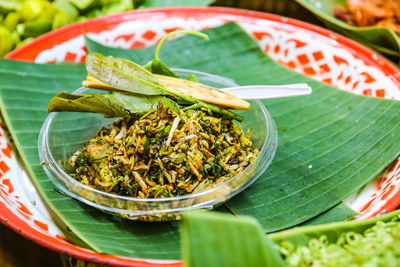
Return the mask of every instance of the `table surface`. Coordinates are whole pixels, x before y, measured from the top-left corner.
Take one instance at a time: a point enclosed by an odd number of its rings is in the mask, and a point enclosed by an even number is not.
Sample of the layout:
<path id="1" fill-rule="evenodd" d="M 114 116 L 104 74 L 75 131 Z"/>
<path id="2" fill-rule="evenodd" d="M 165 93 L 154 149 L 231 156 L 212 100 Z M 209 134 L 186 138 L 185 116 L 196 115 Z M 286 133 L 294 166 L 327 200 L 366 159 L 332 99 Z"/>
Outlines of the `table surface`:
<path id="1" fill-rule="evenodd" d="M 9 228 L 1 224 L 0 225 L 0 267 L 23 267 L 30 266 L 28 267 L 57 266 L 62 266 L 62 263 L 60 255 L 29 240 L 23 237 Z"/>

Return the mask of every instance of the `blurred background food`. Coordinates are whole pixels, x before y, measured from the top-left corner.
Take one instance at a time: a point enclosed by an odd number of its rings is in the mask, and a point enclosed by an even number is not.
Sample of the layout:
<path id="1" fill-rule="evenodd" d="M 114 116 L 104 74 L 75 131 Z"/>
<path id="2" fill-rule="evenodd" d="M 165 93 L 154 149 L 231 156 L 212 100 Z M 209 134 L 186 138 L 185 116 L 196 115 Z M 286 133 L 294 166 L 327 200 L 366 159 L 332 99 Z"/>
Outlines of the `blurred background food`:
<path id="1" fill-rule="evenodd" d="M 9 0 L 0 0 L 0 57 L 40 35 L 68 24 L 92 18 L 121 12 L 139 8 L 166 6 L 204 6 L 209 5 L 231 7 L 264 11 L 294 18 L 319 25 L 323 25 L 366 45 L 388 56 L 397 63 L 400 57 L 400 38 L 396 35 L 400 33 L 400 0 L 394 0 L 266 0 L 143 0 Z"/>
<path id="2" fill-rule="evenodd" d="M 334 11 L 334 16 L 350 25 L 362 27 L 367 26 L 371 26 L 386 27 L 396 32 L 396 34 L 400 35 L 400 1 L 396 0 L 369 0 L 365 1 L 359 0 L 346 0 L 346 6 L 341 7 L 337 7 Z"/>
<path id="3" fill-rule="evenodd" d="M 0 56 L 3 56 L 12 50 L 47 32 L 51 31 L 71 23 L 82 21 L 88 19 L 130 10 L 138 8 L 162 6 L 207 5 L 214 1 L 210 0 L 113 0 L 56 0 L 52 1 L 42 0 L 0 0 Z"/>
<path id="4" fill-rule="evenodd" d="M 400 5 L 400 0 L 293 0 L 309 11 L 322 22 L 325 27 L 344 35 L 381 53 L 396 63 L 400 63 L 400 39 L 396 32 L 399 33 Z"/>
<path id="5" fill-rule="evenodd" d="M 0 55 L 3 56 L 11 50 L 20 46 L 28 42 L 34 38 L 49 31 L 56 29 L 71 23 L 84 20 L 90 18 L 126 11 L 134 8 L 134 1 L 130 0 L 57 0 L 53 1 L 39 0 L 0 0 Z"/>

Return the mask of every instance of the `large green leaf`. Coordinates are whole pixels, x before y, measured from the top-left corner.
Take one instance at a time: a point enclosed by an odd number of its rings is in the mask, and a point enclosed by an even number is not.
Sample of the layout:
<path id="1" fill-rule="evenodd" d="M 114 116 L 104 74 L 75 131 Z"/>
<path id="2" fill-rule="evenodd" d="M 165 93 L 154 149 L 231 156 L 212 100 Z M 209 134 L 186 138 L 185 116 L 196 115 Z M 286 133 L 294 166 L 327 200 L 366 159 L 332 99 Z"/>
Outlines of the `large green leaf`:
<path id="1" fill-rule="evenodd" d="M 323 224 L 348 220 L 353 218 L 360 214 L 355 211 L 342 202 L 334 207 L 315 217 L 299 225 L 300 226 L 306 226 Z"/>
<path id="2" fill-rule="evenodd" d="M 400 56 L 400 39 L 393 30 L 383 27 L 357 27 L 349 25 L 333 16 L 333 12 L 335 8 L 346 6 L 344 0 L 294 0 L 313 13 L 330 28 L 368 46 L 380 52 L 395 56 Z"/>
<path id="3" fill-rule="evenodd" d="M 235 79 L 240 84 L 275 84 L 308 82 L 313 88 L 313 95 L 306 97 L 265 101 L 278 126 L 280 138 L 278 152 L 270 168 L 254 185 L 240 194 L 228 203 L 230 209 L 239 214 L 247 214 L 257 218 L 265 230 L 276 230 L 300 223 L 317 215 L 335 205 L 373 178 L 395 158 L 400 150 L 400 122 L 397 118 L 400 110 L 400 102 L 356 96 L 327 86 L 278 65 L 263 53 L 251 38 L 235 24 L 227 25 L 207 31 L 210 41 L 190 36 L 168 42 L 163 47 L 163 55 L 168 55 L 163 61 L 169 66 L 201 70 Z M 0 96 L 2 113 L 18 148 L 38 189 L 51 208 L 77 236 L 97 251 L 125 256 L 155 258 L 179 258 L 179 237 L 175 223 L 162 223 L 154 224 L 117 220 L 54 191 L 54 187 L 44 173 L 37 157 L 37 140 L 40 127 L 47 114 L 46 110 L 49 99 L 63 90 L 70 91 L 78 87 L 86 75 L 83 66 L 63 65 L 40 65 L 2 60 L 0 64 Z M 154 56 L 154 48 L 146 48 L 134 51 L 103 48 L 104 54 L 118 52 L 117 57 L 125 56 L 140 64 L 148 62 Z M 92 44 L 89 49 L 98 47 Z"/>
<path id="4" fill-rule="evenodd" d="M 265 237 L 262 228 L 254 218 L 242 216 L 236 217 L 226 214 L 215 212 L 185 212 L 181 226 L 182 257 L 188 267 L 205 266 L 213 267 L 226 266 L 257 266 L 274 267 L 285 266 L 284 262 L 275 247 L 274 243 Z"/>
<path id="5" fill-rule="evenodd" d="M 169 56 L 162 60 L 169 66 L 204 71 L 234 79 L 240 85 L 257 84 L 308 83 L 314 90 L 310 96 L 263 101 L 278 126 L 279 142 L 276 156 L 266 173 L 251 187 L 227 203 L 230 208 L 238 214 L 248 215 L 256 217 L 267 231 L 274 231 L 298 224 L 311 218 L 332 207 L 373 179 L 396 158 L 400 150 L 400 122 L 397 115 L 400 109 L 400 102 L 396 101 L 360 96 L 339 90 L 288 69 L 276 63 L 259 49 L 258 45 L 235 24 L 229 24 L 207 32 L 210 40 L 206 41 L 190 36 L 165 43 L 162 52 Z M 146 63 L 154 52 L 153 47 L 136 50 L 129 50 L 105 47 L 92 41 L 88 43 L 89 51 L 120 57 L 128 58 L 140 64 Z M 179 55 L 190 50 L 184 58 Z M 229 42 L 234 45 L 226 47 Z"/>

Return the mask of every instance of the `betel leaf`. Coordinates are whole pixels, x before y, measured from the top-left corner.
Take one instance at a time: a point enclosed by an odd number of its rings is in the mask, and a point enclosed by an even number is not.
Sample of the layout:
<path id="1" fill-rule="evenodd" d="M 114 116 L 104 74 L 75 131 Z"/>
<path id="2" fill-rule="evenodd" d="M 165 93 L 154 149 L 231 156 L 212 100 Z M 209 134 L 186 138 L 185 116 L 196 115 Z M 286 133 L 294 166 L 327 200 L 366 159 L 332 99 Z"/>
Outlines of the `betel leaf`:
<path id="1" fill-rule="evenodd" d="M 254 218 L 242 216 L 237 217 L 232 215 L 215 212 L 198 212 L 187 212 L 183 214 L 183 219 L 181 223 L 181 237 L 182 257 L 188 267 L 207 266 L 213 267 L 226 266 L 254 266 L 277 267 L 285 265 L 274 244 L 264 234 L 262 228 Z"/>
<path id="2" fill-rule="evenodd" d="M 91 53 L 86 56 L 86 66 L 88 73 L 97 79 L 107 84 L 124 91 L 134 93 L 146 95 L 158 95 L 168 93 L 152 73 L 132 61 L 121 58 L 106 57 L 98 53 Z"/>
<path id="3" fill-rule="evenodd" d="M 279 143 L 277 153 L 268 170 L 250 187 L 226 204 L 238 214 L 254 216 L 258 219 L 266 231 L 274 231 L 302 223 L 334 206 L 372 180 L 398 156 L 400 149 L 400 121 L 398 117 L 400 110 L 400 101 L 360 96 L 339 90 L 281 66 L 265 55 L 256 42 L 234 23 L 230 23 L 223 26 L 206 32 L 211 40 L 207 41 L 189 36 L 167 42 L 163 46 L 163 52 L 169 55 L 164 62 L 170 67 L 185 68 L 208 72 L 234 79 L 239 85 L 265 84 L 308 83 L 313 89 L 312 95 L 292 98 L 268 100 L 263 101 L 278 126 Z M 96 47 L 108 54 L 121 57 L 131 58 L 140 64 L 149 60 L 155 48 L 146 48 L 138 50 L 131 50 L 110 48 L 108 53 L 106 47 L 92 43 L 89 49 L 96 52 Z M 182 53 L 188 56 L 182 57 Z"/>
<path id="4" fill-rule="evenodd" d="M 179 76 L 166 65 L 161 61 L 157 58 L 155 58 L 150 62 L 145 65 L 144 68 L 148 70 L 152 73 L 154 74 L 158 74 L 172 77 L 179 78 L 181 77 Z"/>
<path id="5" fill-rule="evenodd" d="M 394 101 L 355 96 L 310 79 L 277 64 L 260 50 L 257 44 L 238 25 L 230 23 L 218 28 L 207 30 L 211 41 L 189 36 L 164 43 L 163 52 L 169 55 L 165 62 L 169 66 L 204 71 L 234 79 L 240 84 L 281 84 L 307 82 L 314 88 L 311 96 L 265 102 L 278 127 L 280 138 L 278 153 L 267 172 L 251 187 L 236 196 L 233 200 L 240 199 L 244 206 L 228 201 L 229 207 L 240 214 L 249 214 L 259 220 L 264 229 L 283 228 L 309 219 L 330 208 L 369 181 L 395 158 L 399 150 L 400 122 L 397 117 L 400 111 L 399 103 Z M 0 90 L 1 112 L 30 175 L 43 198 L 72 231 L 96 251 L 117 255 L 158 259 L 179 259 L 179 231 L 174 223 L 153 224 L 119 220 L 55 192 L 54 187 L 43 171 L 37 152 L 37 143 L 39 130 L 47 115 L 47 107 L 49 100 L 62 90 L 70 91 L 79 87 L 86 74 L 83 66 L 65 65 L 44 65 L 4 60 L 0 60 Z M 152 59 L 155 47 L 131 51 L 112 49 L 114 56 L 127 56 L 142 65 Z M 320 155 L 321 159 L 315 165 L 313 152 Z M 98 46 L 107 54 L 107 47 Z M 336 134 L 342 132 L 352 139 Z M 365 136 L 357 136 L 358 132 L 365 132 Z M 248 116 L 245 121 L 255 119 Z M 346 150 L 335 150 L 343 146 Z M 182 57 L 182 52 L 189 56 Z M 325 117 L 328 113 L 333 117 Z M 321 168 L 323 172 L 315 171 Z"/>
<path id="6" fill-rule="evenodd" d="M 138 95 L 120 93 L 106 94 L 71 94 L 63 91 L 51 99 L 48 106 L 48 112 L 55 112 L 65 111 L 74 112 L 87 112 L 104 114 L 105 118 L 122 117 L 130 117 L 137 118 L 152 110 L 156 110 L 160 101 L 161 101 L 178 113 L 179 108 L 175 102 L 170 99 L 160 96 L 149 96 L 145 97 Z"/>

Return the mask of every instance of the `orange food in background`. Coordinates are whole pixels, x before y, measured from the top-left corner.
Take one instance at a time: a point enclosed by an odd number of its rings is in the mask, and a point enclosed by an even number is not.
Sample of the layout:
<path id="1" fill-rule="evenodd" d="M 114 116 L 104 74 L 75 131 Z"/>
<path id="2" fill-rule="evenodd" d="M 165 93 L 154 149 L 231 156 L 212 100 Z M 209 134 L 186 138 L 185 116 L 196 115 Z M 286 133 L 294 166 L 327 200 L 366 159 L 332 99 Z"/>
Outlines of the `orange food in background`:
<path id="1" fill-rule="evenodd" d="M 335 17 L 344 21 L 350 25 L 363 27 L 368 26 L 374 26 L 387 27 L 395 32 L 400 35 L 400 0 L 347 0 L 346 3 L 347 5 L 345 9 L 341 8 L 334 9 L 334 15 Z"/>

